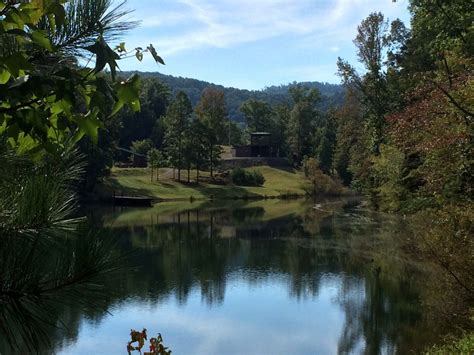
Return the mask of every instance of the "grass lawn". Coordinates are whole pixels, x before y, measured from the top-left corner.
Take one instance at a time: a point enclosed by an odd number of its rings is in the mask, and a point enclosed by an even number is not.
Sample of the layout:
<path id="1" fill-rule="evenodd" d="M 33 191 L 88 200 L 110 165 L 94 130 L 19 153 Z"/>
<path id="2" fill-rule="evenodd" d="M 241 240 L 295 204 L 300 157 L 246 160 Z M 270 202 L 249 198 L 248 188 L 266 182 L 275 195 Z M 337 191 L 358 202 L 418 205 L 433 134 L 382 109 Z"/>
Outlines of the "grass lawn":
<path id="1" fill-rule="evenodd" d="M 308 184 L 302 172 L 296 170 L 288 169 L 284 170 L 267 166 L 260 166 L 258 167 L 247 168 L 247 170 L 258 170 L 265 176 L 265 182 L 263 186 L 259 187 L 255 187 L 228 185 L 217 185 L 206 183 L 195 184 L 193 181 L 189 184 L 183 181 L 179 182 L 173 179 L 169 169 L 160 169 L 160 181 L 150 182 L 150 169 L 146 168 L 136 168 L 126 169 L 114 168 L 110 177 L 106 179 L 101 192 L 110 197 L 114 193 L 135 196 L 149 196 L 165 200 L 187 199 L 194 198 L 194 199 L 245 198 L 280 197 L 286 195 L 297 195 L 301 196 L 305 195 L 304 186 Z M 182 180 L 186 180 L 187 172 L 182 172 L 181 176 Z M 195 175 L 194 170 L 191 174 L 191 180 Z M 206 176 L 205 172 L 200 176 Z"/>

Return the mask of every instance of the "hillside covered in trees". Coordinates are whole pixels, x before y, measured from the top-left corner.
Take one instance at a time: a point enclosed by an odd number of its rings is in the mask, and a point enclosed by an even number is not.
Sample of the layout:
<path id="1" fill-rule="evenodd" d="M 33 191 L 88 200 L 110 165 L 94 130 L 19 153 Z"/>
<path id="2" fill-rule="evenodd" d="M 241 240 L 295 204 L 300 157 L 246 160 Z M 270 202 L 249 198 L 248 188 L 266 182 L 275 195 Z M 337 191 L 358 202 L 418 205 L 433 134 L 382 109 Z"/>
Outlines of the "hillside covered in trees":
<path id="1" fill-rule="evenodd" d="M 224 91 L 226 105 L 229 117 L 233 120 L 243 122 L 245 117 L 243 113 L 240 111 L 240 107 L 243 102 L 250 99 L 262 100 L 274 105 L 286 102 L 290 99 L 288 91 L 290 87 L 293 87 L 299 84 L 309 88 L 316 89 L 320 92 L 322 99 L 317 106 L 322 110 L 326 110 L 331 106 L 340 107 L 344 98 L 344 89 L 342 85 L 318 82 L 303 82 L 299 83 L 295 82 L 284 85 L 274 86 L 267 87 L 261 90 L 248 90 L 222 86 L 197 79 L 178 77 L 162 74 L 158 72 L 145 72 L 135 71 L 133 72 L 122 72 L 121 75 L 128 77 L 133 74 L 137 74 L 143 78 L 151 78 L 158 79 L 169 87 L 174 97 L 181 90 L 187 95 L 192 105 L 195 106 L 199 100 L 203 90 L 208 87 L 212 87 Z"/>

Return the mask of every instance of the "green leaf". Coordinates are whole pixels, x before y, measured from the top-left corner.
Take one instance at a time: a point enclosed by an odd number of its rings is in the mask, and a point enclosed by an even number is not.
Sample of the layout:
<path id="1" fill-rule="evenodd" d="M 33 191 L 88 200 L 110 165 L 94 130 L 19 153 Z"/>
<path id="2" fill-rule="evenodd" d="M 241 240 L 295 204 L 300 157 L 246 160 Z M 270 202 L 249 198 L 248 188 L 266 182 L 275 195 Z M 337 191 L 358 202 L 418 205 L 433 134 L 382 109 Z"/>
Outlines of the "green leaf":
<path id="1" fill-rule="evenodd" d="M 50 7 L 50 11 L 53 13 L 54 13 L 56 25 L 59 26 L 61 26 L 65 24 L 65 20 L 66 14 L 64 7 L 60 4 L 56 2 Z"/>
<path id="2" fill-rule="evenodd" d="M 11 76 L 10 72 L 6 70 L 1 70 L 0 73 L 0 84 L 4 84 L 7 83 Z"/>
<path id="3" fill-rule="evenodd" d="M 72 138 L 72 143 L 75 144 L 80 141 L 83 137 L 84 135 L 84 131 L 78 128 L 74 134 Z"/>
<path id="4" fill-rule="evenodd" d="M 56 20 L 54 15 L 52 14 L 48 14 L 47 16 L 49 24 L 51 28 L 52 32 L 56 32 Z"/>
<path id="5" fill-rule="evenodd" d="M 27 153 L 39 145 L 40 143 L 36 141 L 29 135 L 22 133 L 21 133 L 16 140 L 14 144 L 15 148 L 16 146 L 16 151 L 18 155 L 22 155 Z"/>
<path id="6" fill-rule="evenodd" d="M 19 76 L 21 70 L 31 70 L 32 66 L 27 60 L 21 53 L 17 53 L 13 55 L 4 59 L 4 63 L 8 69 L 12 76 L 17 77 Z"/>
<path id="7" fill-rule="evenodd" d="M 90 137 L 95 144 L 97 144 L 98 138 L 98 129 L 102 126 L 100 122 L 97 117 L 97 114 L 89 111 L 86 115 L 76 115 L 74 120 L 78 125 L 80 130 Z"/>
<path id="8" fill-rule="evenodd" d="M 115 79 L 116 73 L 116 69 L 118 66 L 116 60 L 120 59 L 119 55 L 109 47 L 102 37 L 100 36 L 93 45 L 86 47 L 85 49 L 96 55 L 96 64 L 94 70 L 96 73 L 102 71 L 106 64 L 108 64 L 110 69 L 113 81 Z"/>
<path id="9" fill-rule="evenodd" d="M 122 42 L 117 46 L 116 46 L 115 50 L 119 52 L 119 53 L 126 52 L 125 43 L 126 42 Z"/>
<path id="10" fill-rule="evenodd" d="M 53 115 L 56 115 L 64 112 L 68 115 L 72 114 L 71 113 L 72 106 L 70 102 L 66 100 L 62 99 L 63 100 L 55 101 L 55 102 L 51 104 L 51 108 L 50 110 Z"/>
<path id="11" fill-rule="evenodd" d="M 34 43 L 48 50 L 49 51 L 53 51 L 53 48 L 51 42 L 44 31 L 36 30 L 31 33 L 31 37 Z"/>
<path id="12" fill-rule="evenodd" d="M 147 48 L 149 50 L 156 62 L 161 63 L 163 65 L 165 65 L 165 63 L 162 58 L 158 55 L 155 49 L 151 43 Z"/>
<path id="13" fill-rule="evenodd" d="M 142 52 L 137 50 L 135 54 L 136 58 L 140 61 L 142 61 L 143 57 L 143 53 Z"/>
<path id="14" fill-rule="evenodd" d="M 116 114 L 124 105 L 128 105 L 132 110 L 136 112 L 140 110 L 139 92 L 140 88 L 140 83 L 138 75 L 134 75 L 127 80 L 127 81 L 116 84 L 117 100 L 111 114 L 112 115 Z"/>

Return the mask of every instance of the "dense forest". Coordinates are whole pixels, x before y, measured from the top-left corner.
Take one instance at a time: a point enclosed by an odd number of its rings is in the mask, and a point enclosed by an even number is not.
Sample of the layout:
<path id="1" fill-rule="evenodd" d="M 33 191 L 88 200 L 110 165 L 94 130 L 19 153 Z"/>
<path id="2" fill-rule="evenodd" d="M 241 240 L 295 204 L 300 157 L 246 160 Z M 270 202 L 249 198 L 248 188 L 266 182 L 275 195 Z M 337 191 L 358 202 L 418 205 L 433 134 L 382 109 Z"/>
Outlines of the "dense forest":
<path id="1" fill-rule="evenodd" d="M 284 85 L 266 87 L 261 90 L 248 90 L 222 86 L 204 81 L 190 78 L 177 77 L 156 72 L 143 72 L 137 71 L 133 72 L 122 72 L 123 77 L 128 77 L 134 73 L 143 78 L 157 79 L 169 87 L 173 96 L 182 90 L 187 96 L 194 107 L 198 102 L 203 90 L 209 87 L 224 91 L 225 101 L 229 117 L 234 121 L 244 122 L 245 117 L 240 108 L 243 102 L 250 99 L 262 100 L 274 105 L 285 102 L 289 99 L 289 94 L 288 90 L 292 87 L 302 85 L 319 91 L 322 99 L 318 104 L 319 108 L 324 111 L 331 106 L 340 106 L 344 98 L 344 90 L 341 85 L 317 82 L 295 82 Z"/>
<path id="2" fill-rule="evenodd" d="M 175 78 L 155 73 L 119 73 L 117 63 L 125 57 L 151 55 L 157 63 L 164 63 L 153 46 L 128 50 L 123 43 L 113 48 L 110 43 L 138 24 L 122 20 L 127 13 L 121 5 L 111 9 L 112 1 L 77 0 L 68 2 L 45 0 L 26 2 L 9 1 L 0 3 L 0 294 L 1 314 L 6 320 L 14 309 L 28 314 L 28 306 L 44 296 L 65 294 L 73 307 L 78 296 L 98 292 L 95 281 L 116 268 L 120 256 L 110 254 L 106 246 L 91 237 L 82 238 L 79 220 L 71 217 L 77 214 L 78 195 L 93 191 L 109 172 L 114 162 L 129 158 L 118 147 L 146 156 L 150 168 L 171 167 L 181 170 L 209 170 L 212 178 L 224 145 L 246 144 L 252 131 L 269 131 L 280 148 L 280 153 L 294 168 L 326 174 L 366 196 L 372 208 L 405 215 L 415 224 L 421 220 L 425 223 L 407 249 L 417 258 L 430 261 L 440 266 L 440 292 L 436 299 L 445 309 L 438 317 L 458 323 L 463 331 L 472 331 L 472 301 L 474 297 L 473 185 L 474 49 L 474 3 L 469 0 L 410 0 L 411 24 L 405 24 L 398 20 L 390 21 L 381 13 L 371 13 L 358 26 L 353 48 L 364 71 L 358 72 L 355 64 L 339 58 L 337 65 L 343 86 L 315 83 L 297 83 L 253 91 L 225 88 L 192 79 Z M 0 322 L 0 329 L 12 338 L 31 339 L 32 347 L 43 340 L 20 319 L 10 328 Z M 96 58 L 89 67 L 82 67 L 91 57 Z M 33 317 L 37 323 L 43 310 Z"/>
<path id="3" fill-rule="evenodd" d="M 372 13 L 360 23 L 354 43 L 358 59 L 365 71 L 359 74 L 352 64 L 339 57 L 338 63 L 339 73 L 347 90 L 345 103 L 335 114 L 337 131 L 332 167 L 335 173 L 354 188 L 364 192 L 376 206 L 383 210 L 407 214 L 414 220 L 423 221 L 424 227 L 419 229 L 416 242 L 411 246 L 417 255 L 434 261 L 443 268 L 445 282 L 438 296 L 446 311 L 446 322 L 452 321 L 453 313 L 472 329 L 472 300 L 474 288 L 473 227 L 473 182 L 474 52 L 474 5 L 472 1 L 455 0 L 447 2 L 423 0 L 411 0 L 410 4 L 411 22 L 409 27 L 398 20 L 390 22 L 380 13 Z"/>

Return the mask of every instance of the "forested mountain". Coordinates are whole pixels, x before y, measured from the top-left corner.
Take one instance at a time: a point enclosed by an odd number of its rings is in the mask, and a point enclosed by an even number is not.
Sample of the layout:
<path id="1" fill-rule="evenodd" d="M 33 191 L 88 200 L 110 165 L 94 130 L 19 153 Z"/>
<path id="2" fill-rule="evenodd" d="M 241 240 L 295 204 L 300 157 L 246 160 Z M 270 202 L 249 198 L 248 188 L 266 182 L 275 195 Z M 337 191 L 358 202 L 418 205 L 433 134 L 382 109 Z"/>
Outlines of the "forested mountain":
<path id="1" fill-rule="evenodd" d="M 256 99 L 265 101 L 272 105 L 285 102 L 289 100 L 289 88 L 301 84 L 309 88 L 317 88 L 321 94 L 322 99 L 319 104 L 319 108 L 324 111 L 332 105 L 337 107 L 341 107 L 344 98 L 342 85 L 317 82 L 304 82 L 298 83 L 294 82 L 289 84 L 276 86 L 271 86 L 261 90 L 248 90 L 222 86 L 196 79 L 179 77 L 163 74 L 156 72 L 143 72 L 135 71 L 133 72 L 122 72 L 123 77 L 127 77 L 135 73 L 140 75 L 143 78 L 156 78 L 169 86 L 174 97 L 178 91 L 182 91 L 186 93 L 194 107 L 199 100 L 204 89 L 208 87 L 213 87 L 218 89 L 224 91 L 226 104 L 230 118 L 236 121 L 244 121 L 244 116 L 240 109 L 241 104 L 248 99 Z"/>

